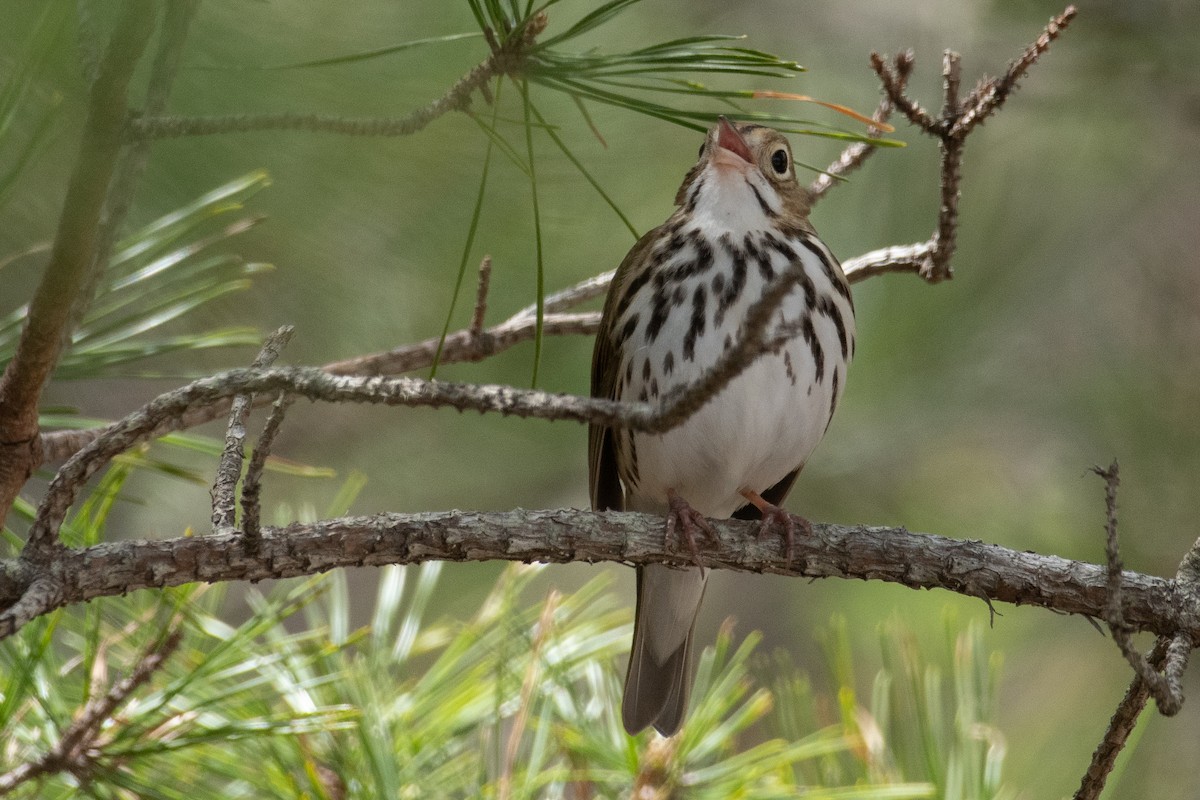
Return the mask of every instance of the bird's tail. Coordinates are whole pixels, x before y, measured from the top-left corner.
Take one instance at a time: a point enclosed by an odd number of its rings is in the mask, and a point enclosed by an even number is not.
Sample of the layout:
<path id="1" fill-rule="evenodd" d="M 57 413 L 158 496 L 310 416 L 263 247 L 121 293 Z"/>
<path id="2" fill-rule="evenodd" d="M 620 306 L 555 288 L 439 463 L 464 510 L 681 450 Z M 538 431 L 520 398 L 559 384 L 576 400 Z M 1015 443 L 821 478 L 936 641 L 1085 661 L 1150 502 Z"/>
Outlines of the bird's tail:
<path id="1" fill-rule="evenodd" d="M 692 647 L 695 624 L 707 580 L 707 570 L 699 568 L 676 569 L 660 565 L 648 565 L 637 570 L 637 602 L 634 634 L 622 705 L 623 725 L 632 736 L 652 724 L 664 737 L 674 735 L 680 728 L 686 712 L 695 672 Z"/>

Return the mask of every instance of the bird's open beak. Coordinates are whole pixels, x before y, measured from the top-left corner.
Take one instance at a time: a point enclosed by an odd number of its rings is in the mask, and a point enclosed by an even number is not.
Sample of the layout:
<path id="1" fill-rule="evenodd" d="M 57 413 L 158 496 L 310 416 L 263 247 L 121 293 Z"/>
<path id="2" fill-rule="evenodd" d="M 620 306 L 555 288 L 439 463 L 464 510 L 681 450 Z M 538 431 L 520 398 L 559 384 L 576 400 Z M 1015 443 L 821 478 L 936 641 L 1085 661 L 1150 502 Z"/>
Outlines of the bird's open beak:
<path id="1" fill-rule="evenodd" d="M 745 141 L 726 117 L 720 116 L 718 126 L 717 147 L 714 153 L 714 160 L 734 166 L 742 167 L 753 164 L 753 158 Z M 735 159 L 738 159 L 745 164 L 739 164 Z"/>

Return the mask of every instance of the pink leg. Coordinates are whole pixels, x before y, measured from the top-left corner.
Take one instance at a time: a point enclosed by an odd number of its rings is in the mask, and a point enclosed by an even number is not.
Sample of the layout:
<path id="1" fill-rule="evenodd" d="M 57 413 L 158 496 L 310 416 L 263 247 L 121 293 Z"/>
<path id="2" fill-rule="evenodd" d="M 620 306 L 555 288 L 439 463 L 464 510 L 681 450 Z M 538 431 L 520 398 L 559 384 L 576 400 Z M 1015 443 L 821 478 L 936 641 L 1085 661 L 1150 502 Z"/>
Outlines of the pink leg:
<path id="1" fill-rule="evenodd" d="M 793 558 L 796 530 L 798 526 L 806 536 L 811 536 L 813 532 L 812 525 L 806 518 L 791 514 L 782 508 L 767 501 L 756 492 L 749 489 L 743 489 L 738 492 L 759 510 L 763 519 L 759 531 L 760 540 L 767 535 L 773 526 L 782 526 L 785 543 L 785 552 L 786 560 L 789 566 Z"/>
<path id="2" fill-rule="evenodd" d="M 701 566 L 700 555 L 696 540 L 697 529 L 714 541 L 718 541 L 718 536 L 707 519 L 690 506 L 673 488 L 668 490 L 669 511 L 667 516 L 665 537 L 667 541 L 671 539 L 678 524 L 681 539 L 686 543 L 692 554 L 696 566 Z"/>

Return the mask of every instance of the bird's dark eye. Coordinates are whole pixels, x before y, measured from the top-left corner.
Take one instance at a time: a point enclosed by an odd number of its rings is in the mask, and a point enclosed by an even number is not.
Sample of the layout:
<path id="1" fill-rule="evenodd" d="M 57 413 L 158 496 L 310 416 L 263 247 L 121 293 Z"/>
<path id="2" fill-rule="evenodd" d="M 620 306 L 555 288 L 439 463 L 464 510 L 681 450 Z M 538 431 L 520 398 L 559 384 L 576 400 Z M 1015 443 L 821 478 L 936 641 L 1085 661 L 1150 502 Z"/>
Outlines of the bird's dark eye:
<path id="1" fill-rule="evenodd" d="M 771 157 L 771 165 L 776 173 L 782 175 L 786 173 L 788 169 L 788 154 L 783 148 L 775 150 Z"/>

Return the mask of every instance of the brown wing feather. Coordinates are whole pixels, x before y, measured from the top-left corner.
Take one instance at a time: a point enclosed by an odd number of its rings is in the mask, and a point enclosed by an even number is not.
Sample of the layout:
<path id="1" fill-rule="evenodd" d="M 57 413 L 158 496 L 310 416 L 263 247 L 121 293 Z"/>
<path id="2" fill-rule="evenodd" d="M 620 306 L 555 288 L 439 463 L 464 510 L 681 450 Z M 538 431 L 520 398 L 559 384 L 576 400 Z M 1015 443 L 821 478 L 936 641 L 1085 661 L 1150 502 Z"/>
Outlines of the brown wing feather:
<path id="1" fill-rule="evenodd" d="M 612 337 L 616 304 L 632 278 L 650 266 L 645 254 L 661 233 L 661 226 L 644 234 L 628 253 L 617 270 L 605 302 L 600 329 L 596 336 L 592 363 L 591 396 L 616 399 L 617 373 L 620 362 Z M 589 428 L 589 483 L 592 508 L 598 510 L 624 510 L 624 494 L 620 483 L 614 433 L 608 426 L 592 424 Z"/>

